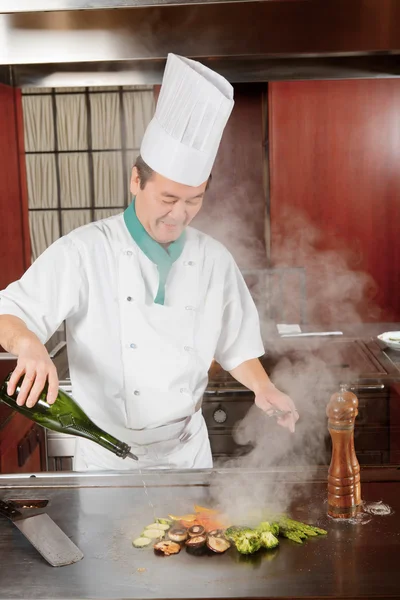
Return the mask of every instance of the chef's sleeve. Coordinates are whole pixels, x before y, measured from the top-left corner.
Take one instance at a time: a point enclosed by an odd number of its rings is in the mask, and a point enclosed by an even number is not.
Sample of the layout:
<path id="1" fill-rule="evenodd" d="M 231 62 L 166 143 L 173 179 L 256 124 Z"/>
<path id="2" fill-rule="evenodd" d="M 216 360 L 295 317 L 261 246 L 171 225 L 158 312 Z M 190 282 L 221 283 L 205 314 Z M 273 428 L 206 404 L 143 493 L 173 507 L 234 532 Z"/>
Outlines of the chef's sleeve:
<path id="1" fill-rule="evenodd" d="M 262 356 L 265 352 L 261 334 L 259 317 L 257 309 L 242 275 L 233 258 L 230 254 L 225 275 L 225 299 L 222 318 L 222 327 L 215 354 L 215 359 L 225 370 L 230 371 L 248 360 Z"/>
<path id="2" fill-rule="evenodd" d="M 56 241 L 43 252 L 19 280 L 12 283 L 5 289 L 0 292 L 0 315 L 12 315 L 21 319 L 32 332 L 45 344 L 65 319 L 77 312 L 82 306 L 84 289 L 82 272 L 79 251 L 69 237 L 65 236 Z"/>

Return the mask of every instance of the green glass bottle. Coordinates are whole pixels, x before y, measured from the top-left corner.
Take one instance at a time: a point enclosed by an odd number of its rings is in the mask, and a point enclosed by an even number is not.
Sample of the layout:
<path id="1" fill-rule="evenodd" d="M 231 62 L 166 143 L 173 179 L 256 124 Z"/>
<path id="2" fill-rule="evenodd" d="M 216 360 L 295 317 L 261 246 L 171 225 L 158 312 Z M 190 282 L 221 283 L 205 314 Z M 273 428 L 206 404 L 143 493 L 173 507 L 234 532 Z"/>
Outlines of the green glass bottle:
<path id="1" fill-rule="evenodd" d="M 16 403 L 23 379 L 22 377 L 19 382 L 14 393 L 11 397 L 7 391 L 7 385 L 12 373 L 10 373 L 3 383 L 0 389 L 0 400 L 29 419 L 48 429 L 59 432 L 82 437 L 94 442 L 123 459 L 127 457 L 138 460 L 136 456 L 130 452 L 131 447 L 115 438 L 94 424 L 76 402 L 67 394 L 60 389 L 55 403 L 51 405 L 47 403 L 47 383 L 34 407 L 29 408 L 25 405 L 20 406 Z"/>

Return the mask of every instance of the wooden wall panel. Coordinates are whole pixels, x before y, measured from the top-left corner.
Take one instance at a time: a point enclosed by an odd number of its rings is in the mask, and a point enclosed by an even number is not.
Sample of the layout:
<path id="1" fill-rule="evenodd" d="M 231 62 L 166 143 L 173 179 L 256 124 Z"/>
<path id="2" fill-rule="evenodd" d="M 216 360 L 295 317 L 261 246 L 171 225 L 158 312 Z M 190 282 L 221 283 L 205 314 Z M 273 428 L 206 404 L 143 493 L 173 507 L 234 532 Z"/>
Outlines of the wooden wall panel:
<path id="1" fill-rule="evenodd" d="M 21 276 L 30 264 L 30 244 L 25 166 L 21 94 L 19 90 L 0 84 L 0 289 Z"/>
<path id="2" fill-rule="evenodd" d="M 387 80 L 318 81 L 298 82 L 274 82 L 269 85 L 269 115 L 272 241 L 271 255 L 274 265 L 306 266 L 307 270 L 308 316 L 311 321 L 332 322 L 400 319 L 400 79 Z"/>
<path id="3" fill-rule="evenodd" d="M 240 268 L 266 268 L 267 258 L 265 238 L 266 198 L 264 179 L 265 157 L 265 136 L 263 114 L 263 100 L 267 85 L 253 84 L 235 85 L 234 97 L 235 106 L 225 129 L 212 174 L 212 183 L 206 195 L 203 208 L 193 222 L 193 226 L 203 231 L 223 243 L 232 253 Z M 155 96 L 157 101 L 160 87 L 155 86 Z"/>

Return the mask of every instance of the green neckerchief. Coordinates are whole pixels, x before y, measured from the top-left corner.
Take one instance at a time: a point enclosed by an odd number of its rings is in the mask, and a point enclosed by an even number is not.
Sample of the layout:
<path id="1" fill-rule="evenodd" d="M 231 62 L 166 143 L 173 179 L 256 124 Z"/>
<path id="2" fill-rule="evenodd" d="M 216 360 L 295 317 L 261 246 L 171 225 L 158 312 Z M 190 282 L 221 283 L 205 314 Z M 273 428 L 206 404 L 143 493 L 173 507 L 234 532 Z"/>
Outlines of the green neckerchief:
<path id="1" fill-rule="evenodd" d="M 166 249 L 153 239 L 147 232 L 137 217 L 135 209 L 135 197 L 132 202 L 124 212 L 124 220 L 127 228 L 132 237 L 144 254 L 157 266 L 159 273 L 159 285 L 157 294 L 154 302 L 164 306 L 165 294 L 165 287 L 168 275 L 174 262 L 178 259 L 183 250 L 185 239 L 185 232 L 182 232 L 181 236 L 175 241 L 169 244 L 168 248 Z"/>

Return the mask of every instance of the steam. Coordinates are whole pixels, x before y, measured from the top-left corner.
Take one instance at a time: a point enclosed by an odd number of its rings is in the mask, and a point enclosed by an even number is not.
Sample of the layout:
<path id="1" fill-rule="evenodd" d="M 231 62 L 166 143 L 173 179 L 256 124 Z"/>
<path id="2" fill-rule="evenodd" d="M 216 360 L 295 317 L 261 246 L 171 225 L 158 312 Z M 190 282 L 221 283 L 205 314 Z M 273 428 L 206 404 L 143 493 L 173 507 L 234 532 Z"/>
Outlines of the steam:
<path id="1" fill-rule="evenodd" d="M 232 476 L 214 480 L 211 489 L 212 502 L 237 523 L 268 517 L 268 514 L 291 512 L 291 508 L 304 494 L 307 485 L 299 482 L 312 481 L 316 470 L 309 468 L 330 463 L 330 440 L 327 426 L 326 407 L 331 395 L 339 390 L 339 382 L 354 382 L 359 374 L 352 358 L 355 346 L 340 339 L 311 338 L 279 340 L 276 323 L 299 323 L 300 320 L 280 320 L 277 316 L 283 305 L 286 315 L 296 315 L 324 330 L 341 329 L 341 325 L 359 323 L 379 317 L 379 309 L 373 303 L 376 287 L 371 277 L 359 269 L 360 259 L 358 252 L 343 243 L 339 250 L 330 249 L 323 235 L 304 215 L 292 211 L 283 216 L 284 227 L 279 233 L 273 232 L 272 253 L 275 267 L 290 276 L 291 285 L 280 285 L 277 295 L 275 285 L 266 285 L 253 274 L 248 278 L 249 287 L 259 311 L 267 356 L 266 369 L 274 384 L 293 399 L 300 414 L 294 435 L 277 425 L 275 420 L 266 416 L 254 404 L 237 427 L 234 435 L 236 442 L 244 447 L 251 445 L 253 450 L 241 457 L 217 462 L 216 467 L 235 467 L 239 471 L 232 471 Z M 235 241 L 235 254 L 242 255 L 242 251 L 258 253 L 258 246 L 249 244 L 242 246 L 240 235 Z M 301 477 L 284 481 L 283 472 L 295 473 L 296 469 L 301 469 Z M 235 235 L 236 221 L 225 233 L 230 236 Z M 306 278 L 305 285 L 295 284 L 304 274 Z M 248 471 L 259 471 L 259 476 L 248 477 Z M 305 301 L 306 311 L 302 312 L 298 306 Z M 301 290 L 306 291 L 306 298 L 301 298 Z M 263 479 L 261 473 L 266 471 L 270 473 Z M 218 225 L 223 229 L 223 220 Z"/>

